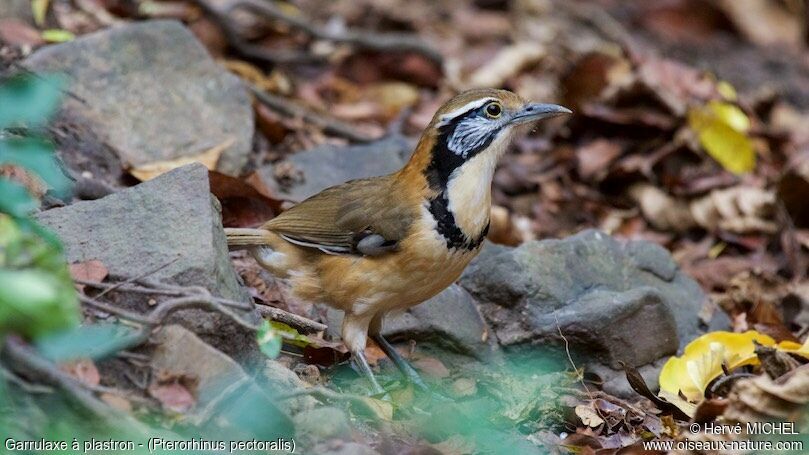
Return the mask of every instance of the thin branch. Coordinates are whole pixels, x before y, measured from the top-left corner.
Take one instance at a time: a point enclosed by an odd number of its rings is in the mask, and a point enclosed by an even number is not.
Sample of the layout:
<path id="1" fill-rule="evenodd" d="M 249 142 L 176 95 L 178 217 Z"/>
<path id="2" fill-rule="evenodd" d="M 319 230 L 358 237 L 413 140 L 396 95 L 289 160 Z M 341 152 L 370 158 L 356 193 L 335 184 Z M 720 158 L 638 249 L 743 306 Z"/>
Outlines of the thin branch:
<path id="1" fill-rule="evenodd" d="M 249 10 L 258 15 L 283 22 L 306 33 L 316 39 L 347 44 L 362 49 L 381 52 L 412 52 L 417 53 L 440 65 L 444 59 L 441 53 L 414 34 L 390 33 L 380 33 L 342 29 L 334 30 L 324 27 L 318 27 L 302 16 L 289 14 L 272 3 L 253 0 L 235 0 L 228 6 L 227 11 L 232 11 L 240 8 Z"/>
<path id="2" fill-rule="evenodd" d="M 306 107 L 276 95 L 271 94 L 251 85 L 251 89 L 259 101 L 267 107 L 284 115 L 294 117 L 300 118 L 307 122 L 322 128 L 328 133 L 344 137 L 354 142 L 368 142 L 377 139 L 357 130 L 354 126 L 323 114 L 318 113 Z"/>
<path id="3" fill-rule="evenodd" d="M 338 392 L 319 386 L 295 390 L 294 391 L 280 394 L 273 396 L 276 400 L 280 401 L 297 398 L 305 396 L 310 396 L 318 400 L 332 403 L 337 402 L 349 402 L 357 404 L 373 415 L 376 414 L 376 410 L 369 404 L 366 397 L 360 395 L 346 394 Z"/>
<path id="4" fill-rule="evenodd" d="M 105 283 L 76 279 L 76 283 L 90 287 L 107 290 L 113 289 L 118 292 L 127 292 L 151 295 L 161 295 L 173 297 L 192 297 L 198 300 L 198 306 L 228 313 L 231 317 L 238 317 L 230 313 L 227 309 L 252 310 L 254 306 L 249 304 L 213 296 L 207 289 L 197 286 L 179 286 L 142 280 L 136 280 L 147 284 L 152 287 L 139 286 L 133 284 Z M 319 332 L 327 329 L 326 325 L 281 309 L 264 305 L 255 305 L 263 316 L 285 323 L 305 334 Z M 155 324 L 150 316 L 145 316 L 125 310 L 100 302 L 95 298 L 81 296 L 82 302 L 104 311 L 138 323 L 147 324 Z M 173 302 L 170 300 L 160 305 Z"/>
<path id="5" fill-rule="evenodd" d="M 256 307 L 261 315 L 296 328 L 299 332 L 306 333 L 313 333 L 326 330 L 327 325 L 313 321 L 307 318 L 273 307 L 267 305 L 257 304 Z"/>
<path id="6" fill-rule="evenodd" d="M 124 285 L 132 283 L 145 278 L 152 275 L 165 268 L 173 264 L 179 260 L 182 256 L 178 256 L 172 260 L 165 263 L 155 268 L 148 270 L 137 276 L 126 279 L 117 283 L 112 286 L 105 289 L 94 297 L 99 298 L 108 293 Z"/>
<path id="7" fill-rule="evenodd" d="M 244 59 L 271 64 L 298 63 L 312 63 L 325 61 L 324 57 L 317 56 L 307 52 L 273 50 L 261 45 L 255 45 L 244 39 L 238 31 L 233 21 L 225 14 L 205 0 L 193 0 L 203 11 L 205 15 L 219 27 L 223 33 L 228 44 L 233 51 Z"/>

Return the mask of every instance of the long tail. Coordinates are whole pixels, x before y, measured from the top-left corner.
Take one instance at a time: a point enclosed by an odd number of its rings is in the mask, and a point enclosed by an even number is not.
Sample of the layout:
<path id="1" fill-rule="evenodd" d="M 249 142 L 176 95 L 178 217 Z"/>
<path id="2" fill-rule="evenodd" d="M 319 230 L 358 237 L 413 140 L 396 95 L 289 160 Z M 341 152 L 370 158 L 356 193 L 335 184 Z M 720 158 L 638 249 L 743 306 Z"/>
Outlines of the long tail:
<path id="1" fill-rule="evenodd" d="M 239 247 L 268 245 L 270 237 L 270 232 L 263 229 L 239 228 L 226 228 L 224 229 L 227 239 L 227 245 L 233 249 L 233 247 Z"/>

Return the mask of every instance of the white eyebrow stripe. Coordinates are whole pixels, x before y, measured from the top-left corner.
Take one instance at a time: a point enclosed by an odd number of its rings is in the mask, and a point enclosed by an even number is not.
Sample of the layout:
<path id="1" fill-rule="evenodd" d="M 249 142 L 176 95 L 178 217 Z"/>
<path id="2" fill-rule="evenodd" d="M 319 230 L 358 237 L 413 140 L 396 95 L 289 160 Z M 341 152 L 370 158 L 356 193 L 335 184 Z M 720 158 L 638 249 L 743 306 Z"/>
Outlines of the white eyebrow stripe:
<path id="1" fill-rule="evenodd" d="M 487 97 L 470 102 L 463 106 L 459 108 L 441 116 L 440 120 L 440 124 L 443 125 L 447 123 L 453 119 L 470 111 L 478 108 L 489 102 L 497 99 L 492 97 Z"/>

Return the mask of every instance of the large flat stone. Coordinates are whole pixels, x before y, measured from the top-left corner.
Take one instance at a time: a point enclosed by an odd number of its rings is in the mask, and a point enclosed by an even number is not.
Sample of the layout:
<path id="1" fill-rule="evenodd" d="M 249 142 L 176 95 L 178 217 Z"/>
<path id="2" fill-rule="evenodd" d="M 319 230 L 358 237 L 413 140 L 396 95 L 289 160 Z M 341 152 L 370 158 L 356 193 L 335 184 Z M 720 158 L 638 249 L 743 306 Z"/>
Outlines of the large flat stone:
<path id="1" fill-rule="evenodd" d="M 251 303 L 250 297 L 240 285 L 228 257 L 218 201 L 210 193 L 207 169 L 200 164 L 191 164 L 171 171 L 152 180 L 94 201 L 85 201 L 39 213 L 36 218 L 60 237 L 65 245 L 67 260 L 72 263 L 95 259 L 102 261 L 113 276 L 134 277 L 149 274 L 150 278 L 183 285 L 199 285 L 222 297 Z M 200 310 L 191 310 L 178 313 L 185 316 L 181 322 L 221 349 L 234 354 L 254 349 L 253 334 L 233 323 L 226 316 L 215 313 L 205 313 Z M 260 320 L 256 312 L 247 314 L 256 322 Z"/>
<path id="2" fill-rule="evenodd" d="M 89 124 L 93 132 L 115 151 L 125 166 L 136 166 L 147 163 L 198 154 L 231 140 L 232 144 L 221 156 L 218 167 L 224 173 L 237 175 L 245 165 L 251 147 L 254 129 L 253 111 L 247 90 L 237 77 L 216 64 L 190 31 L 177 21 L 157 20 L 131 23 L 83 36 L 73 41 L 41 48 L 24 61 L 24 66 L 37 72 L 62 72 L 69 78 L 68 89 L 73 96 L 65 98 L 61 118 L 78 118 L 70 123 Z"/>
<path id="3" fill-rule="evenodd" d="M 483 312 L 502 345 L 561 343 L 560 329 L 572 348 L 613 368 L 618 368 L 620 360 L 637 367 L 674 353 L 700 333 L 699 311 L 706 298 L 697 283 L 679 271 L 667 251 L 660 246 L 647 242 L 622 243 L 603 233 L 589 230 L 563 240 L 549 240 L 529 242 L 515 248 L 488 245 L 462 276 L 460 283 L 481 303 Z"/>

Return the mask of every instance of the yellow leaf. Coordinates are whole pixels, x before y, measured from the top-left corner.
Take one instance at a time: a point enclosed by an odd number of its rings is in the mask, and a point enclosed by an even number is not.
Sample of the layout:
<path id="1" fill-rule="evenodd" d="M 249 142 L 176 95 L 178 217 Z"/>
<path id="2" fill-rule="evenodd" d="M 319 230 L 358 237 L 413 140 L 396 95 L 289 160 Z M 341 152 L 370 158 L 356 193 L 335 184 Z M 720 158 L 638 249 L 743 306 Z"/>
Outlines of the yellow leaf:
<path id="1" fill-rule="evenodd" d="M 199 162 L 206 166 L 209 170 L 215 170 L 217 164 L 222 153 L 232 145 L 235 141 L 232 137 L 222 143 L 198 155 L 177 158 L 172 160 L 161 161 L 149 163 L 129 169 L 129 173 L 141 181 L 145 181 L 150 180 L 164 173 L 181 166 L 195 162 Z"/>
<path id="2" fill-rule="evenodd" d="M 720 95 L 726 100 L 734 103 L 737 99 L 737 93 L 735 89 L 729 82 L 722 80 L 717 83 L 717 89 Z"/>
<path id="3" fill-rule="evenodd" d="M 753 341 L 766 346 L 774 346 L 775 342 L 771 337 L 754 331 L 750 331 L 743 333 L 721 332 L 714 332 L 708 333 L 698 338 L 687 345 L 682 356 L 669 358 L 661 371 L 659 379 L 661 395 L 671 401 L 671 397 L 676 397 L 681 394 L 685 396 L 688 402 L 697 403 L 704 399 L 704 391 L 711 381 L 723 374 L 722 364 L 730 370 L 749 364 L 758 364 Z"/>
<path id="4" fill-rule="evenodd" d="M 362 397 L 362 400 L 369 410 L 373 412 L 375 417 L 385 421 L 391 421 L 393 418 L 393 410 L 394 412 L 393 404 L 388 401 L 383 400 L 371 397 Z"/>
<path id="5" fill-rule="evenodd" d="M 46 17 L 50 2 L 50 0 L 31 0 L 32 15 L 34 20 L 35 24 L 40 27 L 44 26 Z"/>
<path id="6" fill-rule="evenodd" d="M 41 36 L 45 41 L 53 43 L 58 43 L 71 41 L 75 39 L 75 35 L 71 32 L 66 30 L 60 29 L 48 29 L 41 32 Z"/>
<path id="7" fill-rule="evenodd" d="M 705 105 L 690 109 L 688 113 L 688 122 L 691 129 L 695 131 L 701 145 L 707 153 L 728 171 L 738 174 L 753 171 L 756 161 L 756 153 L 752 142 L 747 133 L 750 127 L 750 120 L 742 110 L 730 103 L 719 101 L 711 101 Z"/>

